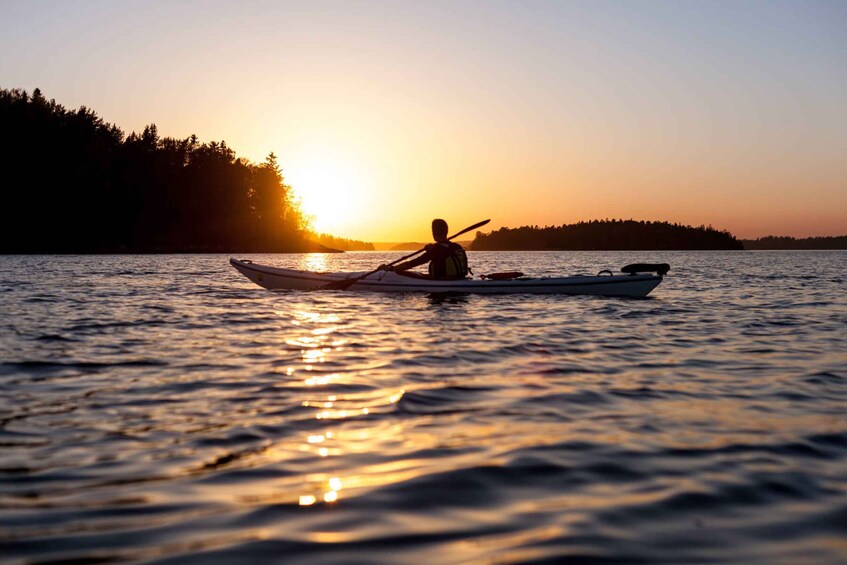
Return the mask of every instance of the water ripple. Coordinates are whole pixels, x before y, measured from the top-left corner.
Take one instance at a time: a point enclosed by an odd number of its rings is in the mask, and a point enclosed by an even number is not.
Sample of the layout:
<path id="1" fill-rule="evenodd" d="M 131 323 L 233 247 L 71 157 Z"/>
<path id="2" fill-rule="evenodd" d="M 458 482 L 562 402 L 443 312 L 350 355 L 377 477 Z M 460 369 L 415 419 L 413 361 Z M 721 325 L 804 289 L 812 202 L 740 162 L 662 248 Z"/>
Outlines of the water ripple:
<path id="1" fill-rule="evenodd" d="M 588 297 L 371 295 L 354 293 L 266 293 L 233 271 L 222 256 L 21 256 L 0 258 L 0 554 L 14 562 L 325 562 L 686 562 L 837 563 L 845 561 L 847 525 L 847 300 L 842 275 L 845 253 L 470 253 L 478 270 L 519 270 L 535 274 L 587 273 L 644 260 L 670 262 L 675 268 L 650 301 Z M 257 261 L 316 269 L 363 270 L 397 256 L 377 253 L 352 253 L 339 256 L 307 255 L 252 257 Z"/>

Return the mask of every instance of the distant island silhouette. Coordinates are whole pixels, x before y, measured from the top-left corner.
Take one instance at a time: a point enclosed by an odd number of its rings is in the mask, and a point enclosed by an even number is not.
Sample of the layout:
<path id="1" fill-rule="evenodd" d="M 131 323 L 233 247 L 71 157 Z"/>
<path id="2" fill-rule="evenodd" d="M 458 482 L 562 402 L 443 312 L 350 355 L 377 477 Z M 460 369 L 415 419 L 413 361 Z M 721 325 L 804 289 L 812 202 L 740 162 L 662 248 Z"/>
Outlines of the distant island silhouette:
<path id="1" fill-rule="evenodd" d="M 428 244 L 433 242 L 431 241 L 427 243 L 421 242 L 405 242 L 401 243 L 393 244 L 388 247 L 388 250 L 397 251 L 412 251 L 420 249 Z M 471 241 L 455 241 L 459 244 L 466 248 L 470 247 Z"/>
<path id="2" fill-rule="evenodd" d="M 326 247 L 346 251 L 375 251 L 374 243 L 338 237 L 323 233 L 311 235 L 311 240 Z"/>
<path id="3" fill-rule="evenodd" d="M 469 249 L 481 251 L 529 250 L 743 250 L 742 243 L 727 231 L 721 231 L 709 226 L 692 227 L 674 223 L 630 220 L 607 219 L 544 227 L 530 226 L 515 228 L 504 228 L 488 233 L 478 232 Z"/>
<path id="4" fill-rule="evenodd" d="M 391 246 L 389 250 L 394 251 L 412 251 L 423 248 L 428 243 L 416 242 L 403 242 Z"/>
<path id="5" fill-rule="evenodd" d="M 6 184 L 4 208 L 9 220 L 0 223 L 0 253 L 232 252 L 262 252 L 331 251 L 333 240 L 313 241 L 306 220 L 293 199 L 291 187 L 285 183 L 276 156 L 272 153 L 259 165 L 238 157 L 224 141 L 201 143 L 195 135 L 182 139 L 160 137 L 155 123 L 127 136 L 116 125 L 108 124 L 87 106 L 72 111 L 52 100 L 47 100 L 37 88 L 31 95 L 20 89 L 0 89 L 0 128 L 6 141 L 0 160 Z"/>
<path id="6" fill-rule="evenodd" d="M 746 239 L 742 240 L 745 249 L 754 250 L 843 250 L 847 249 L 847 235 L 843 236 L 829 237 L 818 237 L 798 238 L 782 236 L 768 236 L 752 240 Z"/>

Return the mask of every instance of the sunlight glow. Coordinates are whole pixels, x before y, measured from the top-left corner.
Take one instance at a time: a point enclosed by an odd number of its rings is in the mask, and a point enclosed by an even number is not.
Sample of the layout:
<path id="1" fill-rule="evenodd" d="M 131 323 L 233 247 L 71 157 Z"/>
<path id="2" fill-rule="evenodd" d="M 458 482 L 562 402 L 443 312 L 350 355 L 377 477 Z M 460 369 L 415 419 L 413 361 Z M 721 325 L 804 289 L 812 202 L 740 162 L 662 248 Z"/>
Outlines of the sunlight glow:
<path id="1" fill-rule="evenodd" d="M 308 215 L 314 217 L 313 224 L 315 230 L 320 232 L 334 229 L 343 221 L 344 216 L 352 201 L 348 182 L 336 172 L 326 169 L 310 169 L 302 173 L 300 180 L 296 184 L 298 193 L 302 201 L 303 211 Z"/>
<path id="2" fill-rule="evenodd" d="M 360 216 L 363 209 L 363 193 L 368 183 L 356 159 L 328 143 L 311 143 L 302 148 L 302 152 L 291 156 L 290 164 L 284 171 L 286 182 L 291 185 L 303 211 L 310 220 L 312 230 L 319 233 L 331 233 L 335 235 L 343 235 L 355 229 L 360 223 Z"/>

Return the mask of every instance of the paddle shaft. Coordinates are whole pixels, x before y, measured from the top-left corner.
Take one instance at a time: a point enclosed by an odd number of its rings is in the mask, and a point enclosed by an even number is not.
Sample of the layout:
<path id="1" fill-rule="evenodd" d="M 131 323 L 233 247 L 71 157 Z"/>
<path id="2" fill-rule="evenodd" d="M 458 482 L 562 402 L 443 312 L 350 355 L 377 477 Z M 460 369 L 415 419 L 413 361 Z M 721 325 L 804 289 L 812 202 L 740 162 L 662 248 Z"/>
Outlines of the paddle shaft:
<path id="1" fill-rule="evenodd" d="M 316 290 L 327 289 L 332 289 L 341 290 L 345 289 L 359 281 L 379 271 L 380 267 L 363 275 L 349 279 L 345 279 L 341 281 L 335 281 L 320 287 Z M 451 240 L 470 231 L 483 226 L 491 221 L 488 219 L 477 223 L 458 232 L 447 238 L 447 240 Z M 424 252 L 427 248 L 423 248 L 389 263 L 384 266 L 391 266 L 411 258 Z"/>

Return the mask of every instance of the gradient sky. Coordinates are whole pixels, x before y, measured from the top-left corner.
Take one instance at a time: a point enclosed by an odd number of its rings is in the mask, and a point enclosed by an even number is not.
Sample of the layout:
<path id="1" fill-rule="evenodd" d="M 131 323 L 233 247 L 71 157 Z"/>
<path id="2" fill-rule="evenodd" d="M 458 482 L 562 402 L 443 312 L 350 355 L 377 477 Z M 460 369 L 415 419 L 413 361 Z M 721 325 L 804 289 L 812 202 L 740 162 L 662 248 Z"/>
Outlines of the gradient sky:
<path id="1" fill-rule="evenodd" d="M 555 224 L 595 218 L 629 218 L 713 225 L 745 238 L 767 235 L 833 235 L 847 233 L 847 2 L 659 1 L 603 2 L 224 2 L 0 1 L 0 87 L 35 89 L 69 107 L 87 105 L 128 133 L 155 122 L 161 135 L 226 141 L 240 155 L 259 162 L 271 151 L 277 154 L 287 176 L 320 229 L 342 236 L 379 241 L 427 240 L 431 217 L 443 216 L 455 231 L 490 216 L 490 227 Z"/>

